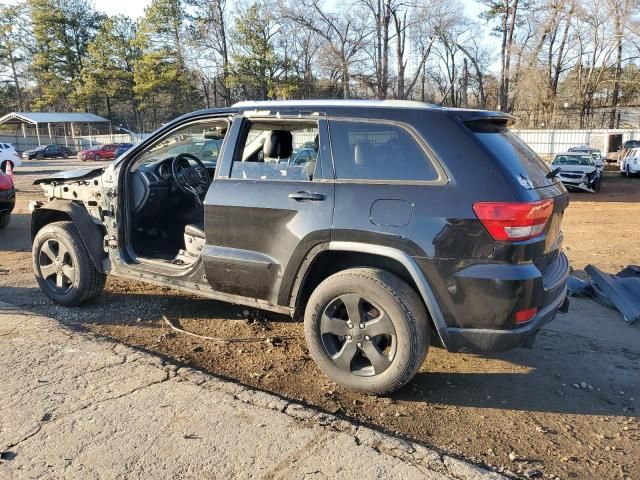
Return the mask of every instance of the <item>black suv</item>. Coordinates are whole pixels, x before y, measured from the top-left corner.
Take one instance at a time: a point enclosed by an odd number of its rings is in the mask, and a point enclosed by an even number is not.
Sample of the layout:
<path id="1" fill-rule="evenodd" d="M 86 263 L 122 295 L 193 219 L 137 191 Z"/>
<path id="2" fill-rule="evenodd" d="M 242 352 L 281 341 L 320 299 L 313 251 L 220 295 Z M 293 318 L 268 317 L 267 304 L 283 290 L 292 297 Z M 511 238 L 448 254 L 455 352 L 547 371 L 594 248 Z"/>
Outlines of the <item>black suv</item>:
<path id="1" fill-rule="evenodd" d="M 493 112 L 449 109 L 412 102 L 378 101 L 288 101 L 241 103 L 230 108 L 193 112 L 170 123 L 106 167 L 65 172 L 38 180 L 50 201 L 32 206 L 33 267 L 42 292 L 59 304 L 76 306 L 100 294 L 107 274 L 182 289 L 202 296 L 304 317 L 305 336 L 312 357 L 332 381 L 369 393 L 389 393 L 409 381 L 422 364 L 431 340 L 451 351 L 497 351 L 530 344 L 538 330 L 566 306 L 568 260 L 562 252 L 561 219 L 569 200 L 565 189 L 533 151 L 508 130 L 512 117 Z M 216 163 L 203 161 L 188 146 L 208 140 L 222 140 Z M 316 152 L 303 161 L 291 161 L 293 153 L 303 147 Z"/>

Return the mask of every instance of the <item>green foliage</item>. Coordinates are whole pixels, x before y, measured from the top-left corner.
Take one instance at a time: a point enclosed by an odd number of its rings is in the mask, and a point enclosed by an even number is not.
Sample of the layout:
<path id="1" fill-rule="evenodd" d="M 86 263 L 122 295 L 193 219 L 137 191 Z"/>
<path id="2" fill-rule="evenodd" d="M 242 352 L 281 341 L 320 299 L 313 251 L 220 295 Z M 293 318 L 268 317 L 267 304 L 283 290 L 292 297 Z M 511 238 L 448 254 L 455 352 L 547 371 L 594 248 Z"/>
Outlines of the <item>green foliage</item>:
<path id="1" fill-rule="evenodd" d="M 107 19 L 88 46 L 87 57 L 82 73 L 82 84 L 79 93 L 83 103 L 92 107 L 95 112 L 105 104 L 107 117 L 113 117 L 112 101 L 127 103 L 136 115 L 138 106 L 134 98 L 134 66 L 141 56 L 141 50 L 135 45 L 136 25 L 132 20 L 123 16 L 115 16 Z"/>
<path id="2" fill-rule="evenodd" d="M 155 118 L 159 109 L 165 110 L 164 116 L 176 116 L 200 105 L 200 99 L 191 81 L 185 61 L 184 44 L 185 33 L 183 29 L 185 14 L 181 0 L 154 0 L 145 11 L 145 16 L 141 21 L 135 44 L 143 52 L 134 69 L 135 94 L 140 102 L 141 108 L 152 109 Z M 157 117 L 152 122 L 157 126 Z"/>
<path id="3" fill-rule="evenodd" d="M 274 18 L 268 10 L 267 5 L 262 2 L 254 2 L 246 11 L 241 13 L 236 20 L 232 41 L 238 48 L 231 60 L 231 70 L 229 78 L 229 86 L 240 89 L 247 96 L 262 99 L 272 98 L 277 94 L 280 87 L 278 80 L 284 69 L 285 65 L 280 56 L 275 52 L 274 43 L 274 38 L 277 33 L 277 28 L 274 24 Z"/>
<path id="4" fill-rule="evenodd" d="M 33 30 L 34 47 L 33 72 L 38 85 L 38 96 L 33 106 L 39 109 L 55 108 L 60 109 L 83 108 L 81 91 L 83 82 L 81 75 L 88 51 L 88 45 L 104 20 L 104 15 L 96 12 L 89 0 L 29 0 Z"/>
<path id="5" fill-rule="evenodd" d="M 0 62 L 7 68 L 9 80 L 0 94 L 0 103 L 4 112 L 15 109 L 22 110 L 24 106 L 24 81 L 23 77 L 24 71 L 30 60 L 30 38 L 29 27 L 26 21 L 26 4 L 7 5 L 3 4 L 0 7 Z"/>

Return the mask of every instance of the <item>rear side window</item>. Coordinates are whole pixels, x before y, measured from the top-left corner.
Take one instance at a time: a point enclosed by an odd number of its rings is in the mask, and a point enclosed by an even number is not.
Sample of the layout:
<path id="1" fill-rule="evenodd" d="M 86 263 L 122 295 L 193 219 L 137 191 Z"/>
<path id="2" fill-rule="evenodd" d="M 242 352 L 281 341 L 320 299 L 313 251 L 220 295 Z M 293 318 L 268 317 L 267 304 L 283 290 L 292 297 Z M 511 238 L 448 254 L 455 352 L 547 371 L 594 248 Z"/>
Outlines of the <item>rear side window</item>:
<path id="1" fill-rule="evenodd" d="M 438 180 L 439 176 L 427 153 L 418 140 L 409 130 L 397 124 L 346 120 L 330 121 L 332 147 L 337 179 L 377 180 L 432 181 Z"/>
<path id="2" fill-rule="evenodd" d="M 539 188 L 552 185 L 555 181 L 547 176 L 550 170 L 547 164 L 523 141 L 516 135 L 508 130 L 504 124 L 486 121 L 466 122 L 476 137 L 493 155 L 499 161 L 503 163 L 518 179 L 525 188 Z"/>

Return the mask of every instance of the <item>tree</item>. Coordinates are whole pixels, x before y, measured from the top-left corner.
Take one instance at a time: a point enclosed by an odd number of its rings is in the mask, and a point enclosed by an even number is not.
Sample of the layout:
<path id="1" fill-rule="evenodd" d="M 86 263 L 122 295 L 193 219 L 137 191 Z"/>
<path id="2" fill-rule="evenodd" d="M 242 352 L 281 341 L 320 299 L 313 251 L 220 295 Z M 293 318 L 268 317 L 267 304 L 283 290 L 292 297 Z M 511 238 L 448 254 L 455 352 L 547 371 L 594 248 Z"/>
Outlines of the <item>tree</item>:
<path id="1" fill-rule="evenodd" d="M 25 3 L 15 5 L 0 5 L 0 58 L 3 68 L 0 78 L 8 78 L 8 82 L 12 87 L 14 95 L 9 99 L 2 102 L 5 106 L 15 105 L 18 110 L 24 110 L 25 102 L 23 90 L 24 86 L 23 76 L 30 59 L 30 53 L 29 49 L 31 38 L 27 21 Z"/>
<path id="2" fill-rule="evenodd" d="M 38 87 L 38 95 L 33 105 L 37 108 L 49 108 L 62 109 L 87 108 L 79 100 L 78 94 L 82 87 L 83 80 L 81 75 L 87 54 L 88 46 L 90 41 L 103 22 L 104 16 L 95 11 L 88 0 L 29 0 L 33 29 L 34 51 L 32 68 Z"/>
<path id="3" fill-rule="evenodd" d="M 200 106 L 200 100 L 185 62 L 186 16 L 181 0 L 155 0 L 146 8 L 144 17 L 141 19 L 135 42 L 136 47 L 140 49 L 142 53 L 134 68 L 135 93 L 142 109 L 148 109 L 152 111 L 151 124 L 146 127 L 156 128 L 163 119 L 174 117 Z"/>
<path id="4" fill-rule="evenodd" d="M 141 129 L 138 104 L 135 94 L 134 69 L 141 56 L 141 50 L 135 45 L 136 31 L 136 25 L 130 18 L 122 16 L 115 16 L 106 20 L 98 33 L 88 46 L 87 59 L 82 73 L 83 79 L 83 88 L 82 93 L 85 97 L 88 104 L 95 105 L 97 110 L 104 100 L 107 118 L 114 120 L 113 101 L 128 105 L 132 116 L 131 120 L 137 129 Z M 128 124 L 129 115 L 124 111 L 119 117 Z"/>
<path id="5" fill-rule="evenodd" d="M 276 22 L 273 14 L 264 2 L 259 1 L 252 4 L 244 11 L 239 14 L 235 24 L 235 29 L 232 35 L 234 46 L 234 50 L 229 78 L 229 85 L 241 90 L 244 97 L 262 99 L 276 98 L 280 87 L 279 79 L 285 68 L 284 60 L 276 52 L 274 46 L 275 38 L 279 31 L 279 27 Z"/>

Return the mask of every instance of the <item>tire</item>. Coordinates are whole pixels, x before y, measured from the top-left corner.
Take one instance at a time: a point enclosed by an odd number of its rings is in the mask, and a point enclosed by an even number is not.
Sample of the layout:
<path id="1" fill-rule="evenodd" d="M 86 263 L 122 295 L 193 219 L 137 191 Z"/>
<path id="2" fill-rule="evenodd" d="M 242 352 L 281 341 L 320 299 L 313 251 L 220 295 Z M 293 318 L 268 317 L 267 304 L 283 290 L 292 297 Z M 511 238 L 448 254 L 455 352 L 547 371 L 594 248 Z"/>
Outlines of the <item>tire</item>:
<path id="1" fill-rule="evenodd" d="M 64 152 L 62 156 L 63 156 L 64 159 L 68 159 L 69 158 L 69 154 L 66 152 Z"/>
<path id="2" fill-rule="evenodd" d="M 42 160 L 44 159 L 44 155 L 41 153 L 40 153 L 36 155 L 36 159 L 38 160 Z"/>
<path id="3" fill-rule="evenodd" d="M 324 280 L 311 294 L 305 311 L 304 328 L 305 336 L 311 357 L 323 373 L 336 383 L 357 391 L 369 394 L 388 394 L 400 388 L 410 381 L 422 364 L 426 356 L 429 344 L 430 328 L 426 309 L 415 291 L 401 279 L 387 271 L 373 268 L 355 268 L 339 272 Z M 348 303 L 356 306 L 364 327 L 351 321 L 352 329 L 349 320 L 357 315 L 345 315 Z M 391 325 L 394 331 L 392 336 L 375 334 L 377 328 L 382 329 L 381 319 L 386 319 L 385 325 Z M 325 320 L 330 317 L 329 330 L 336 328 L 342 335 L 327 332 Z M 373 351 L 378 361 L 374 362 L 367 357 L 365 351 Z M 346 359 L 337 364 L 333 359 L 337 357 Z M 368 327 L 371 335 L 366 335 Z"/>
<path id="4" fill-rule="evenodd" d="M 10 223 L 10 219 L 11 217 L 9 213 L 3 213 L 5 214 L 0 214 L 0 229 L 2 229 L 6 227 Z"/>
<path id="5" fill-rule="evenodd" d="M 94 298 L 102 292 L 106 281 L 106 275 L 98 271 L 93 264 L 76 227 L 73 222 L 64 221 L 49 224 L 40 229 L 34 239 L 32 251 L 33 267 L 36 279 L 42 292 L 56 303 L 66 306 L 77 306 Z M 56 258 L 60 260 L 60 265 L 55 264 Z"/>
<path id="6" fill-rule="evenodd" d="M 101 156 L 99 154 L 95 154 L 94 157 L 94 161 L 99 161 L 101 160 Z"/>

